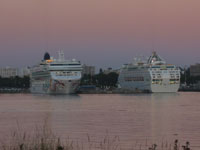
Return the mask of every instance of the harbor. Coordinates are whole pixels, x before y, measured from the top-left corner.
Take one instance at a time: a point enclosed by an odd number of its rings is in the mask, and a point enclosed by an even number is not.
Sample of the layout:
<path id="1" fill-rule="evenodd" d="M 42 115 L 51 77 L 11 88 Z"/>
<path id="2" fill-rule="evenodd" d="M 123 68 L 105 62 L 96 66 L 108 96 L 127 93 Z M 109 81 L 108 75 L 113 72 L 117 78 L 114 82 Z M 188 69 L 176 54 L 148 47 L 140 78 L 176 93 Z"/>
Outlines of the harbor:
<path id="1" fill-rule="evenodd" d="M 200 150 L 200 43 L 200 0 L 94 0 L 0 0 L 0 137 L 0 150 Z"/>
<path id="2" fill-rule="evenodd" d="M 194 91 L 198 92 L 200 89 L 199 83 L 198 72 L 194 69 L 198 70 L 197 66 L 192 65 L 189 71 L 188 70 L 182 71 L 183 69 L 174 65 L 168 64 L 155 52 L 146 60 L 138 58 L 134 58 L 134 61 L 131 63 L 123 65 L 120 69 L 116 70 L 112 70 L 112 68 L 105 70 L 100 69 L 99 73 L 95 73 L 95 66 L 90 66 L 82 65 L 81 62 L 74 59 L 70 60 L 65 60 L 63 51 L 59 51 L 58 59 L 53 58 L 49 53 L 45 53 L 43 60 L 39 64 L 32 67 L 27 67 L 24 75 L 18 76 L 16 69 L 13 68 L 1 69 L 0 74 L 0 93 L 15 93 L 28 92 L 42 94 L 105 94 L 150 93 L 158 92 L 163 93 L 163 92 L 170 93 L 181 91 Z"/>

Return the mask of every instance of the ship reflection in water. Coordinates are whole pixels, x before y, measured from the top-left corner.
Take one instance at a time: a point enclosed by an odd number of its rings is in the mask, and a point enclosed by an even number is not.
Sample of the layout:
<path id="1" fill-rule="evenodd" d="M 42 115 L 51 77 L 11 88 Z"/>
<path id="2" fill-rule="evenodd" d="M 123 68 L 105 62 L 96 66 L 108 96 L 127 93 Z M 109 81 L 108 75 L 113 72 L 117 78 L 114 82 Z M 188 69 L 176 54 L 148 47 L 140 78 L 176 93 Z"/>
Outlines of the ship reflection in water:
<path id="1" fill-rule="evenodd" d="M 87 140 L 87 134 L 89 134 L 93 140 L 97 141 L 107 134 L 111 136 L 119 136 L 122 147 L 127 147 L 131 148 L 136 143 L 147 144 L 158 143 L 173 143 L 175 139 L 177 139 L 184 144 L 186 141 L 190 141 L 191 146 L 199 146 L 200 136 L 200 119 L 198 119 L 200 115 L 200 104 L 198 99 L 200 93 L 175 93 L 171 94 L 155 93 L 153 94 L 115 95 L 114 94 L 100 95 L 90 94 L 92 95 L 67 95 L 63 96 L 20 94 L 8 95 L 10 94 L 2 94 L 0 98 L 0 135 L 5 138 L 12 130 L 16 128 L 18 123 L 19 125 L 29 132 L 37 124 L 43 124 L 44 120 L 46 120 L 49 127 L 56 134 L 62 138 L 68 138 L 81 141 Z M 193 150 L 200 148 L 198 147 L 192 147 Z"/>

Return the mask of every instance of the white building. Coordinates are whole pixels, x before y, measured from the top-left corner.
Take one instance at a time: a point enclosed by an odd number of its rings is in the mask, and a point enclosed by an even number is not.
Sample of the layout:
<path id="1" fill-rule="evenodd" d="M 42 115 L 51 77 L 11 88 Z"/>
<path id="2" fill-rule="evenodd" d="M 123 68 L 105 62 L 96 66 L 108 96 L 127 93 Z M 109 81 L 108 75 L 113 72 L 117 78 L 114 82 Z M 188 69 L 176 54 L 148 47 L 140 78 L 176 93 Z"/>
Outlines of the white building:
<path id="1" fill-rule="evenodd" d="M 112 68 L 108 68 L 108 69 L 103 71 L 104 74 L 114 73 L 112 72 L 119 74 L 120 73 L 120 69 L 117 69 L 113 70 Z"/>
<path id="2" fill-rule="evenodd" d="M 83 67 L 83 69 L 82 74 L 85 75 L 91 75 L 91 76 L 95 75 L 95 66 L 88 66 L 84 64 Z"/>
<path id="3" fill-rule="evenodd" d="M 17 68 L 6 67 L 4 68 L 0 68 L 0 75 L 2 78 L 6 78 L 18 76 L 18 72 L 19 72 Z"/>
<path id="4" fill-rule="evenodd" d="M 200 76 L 200 64 L 194 64 L 196 65 L 191 65 L 190 68 L 190 76 Z"/>
<path id="5" fill-rule="evenodd" d="M 22 77 L 26 76 L 30 76 L 30 68 L 28 67 L 20 69 L 19 68 L 18 76 Z"/>

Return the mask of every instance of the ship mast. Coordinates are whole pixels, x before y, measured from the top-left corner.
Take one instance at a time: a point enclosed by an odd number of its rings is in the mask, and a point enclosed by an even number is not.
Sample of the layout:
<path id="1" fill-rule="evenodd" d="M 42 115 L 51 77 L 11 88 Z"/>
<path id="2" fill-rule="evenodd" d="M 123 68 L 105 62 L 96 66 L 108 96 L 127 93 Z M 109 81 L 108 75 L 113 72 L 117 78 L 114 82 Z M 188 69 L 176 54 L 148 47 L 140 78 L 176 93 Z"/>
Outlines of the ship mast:
<path id="1" fill-rule="evenodd" d="M 58 61 L 62 62 L 63 61 L 65 60 L 64 53 L 63 51 L 60 51 L 58 52 L 59 56 Z"/>

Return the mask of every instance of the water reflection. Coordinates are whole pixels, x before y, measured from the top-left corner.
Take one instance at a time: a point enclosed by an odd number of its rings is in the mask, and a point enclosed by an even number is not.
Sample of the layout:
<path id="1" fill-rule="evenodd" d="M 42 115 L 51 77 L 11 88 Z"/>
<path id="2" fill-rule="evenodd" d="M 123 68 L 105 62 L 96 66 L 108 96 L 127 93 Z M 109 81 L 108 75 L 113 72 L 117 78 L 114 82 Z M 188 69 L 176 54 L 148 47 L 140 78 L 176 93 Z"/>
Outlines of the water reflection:
<path id="1" fill-rule="evenodd" d="M 151 99 L 154 100 L 171 100 L 176 99 L 179 95 L 180 97 L 180 93 L 152 93 L 151 95 Z"/>
<path id="2" fill-rule="evenodd" d="M 32 94 L 33 98 L 38 99 L 40 99 L 45 100 L 43 99 L 48 100 L 80 100 L 81 99 L 80 95 L 76 94 L 66 95 L 55 95 L 41 94 Z"/>

